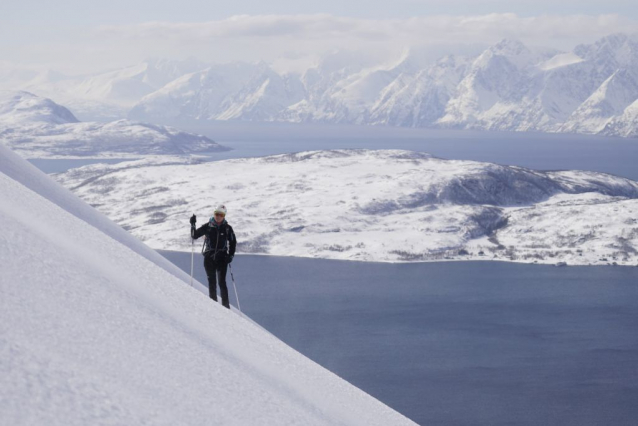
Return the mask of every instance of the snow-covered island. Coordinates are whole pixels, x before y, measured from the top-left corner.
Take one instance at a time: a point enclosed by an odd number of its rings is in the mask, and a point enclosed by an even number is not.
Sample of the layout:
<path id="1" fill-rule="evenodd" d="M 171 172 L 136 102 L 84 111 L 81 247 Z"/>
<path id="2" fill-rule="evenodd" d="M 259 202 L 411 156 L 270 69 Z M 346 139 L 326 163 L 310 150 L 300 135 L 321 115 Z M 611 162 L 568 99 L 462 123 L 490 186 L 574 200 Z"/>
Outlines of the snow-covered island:
<path id="1" fill-rule="evenodd" d="M 55 176 L 58 181 L 153 248 L 158 249 L 189 251 L 188 218 L 193 212 L 199 214 L 201 224 L 216 203 L 225 202 L 229 209 L 228 219 L 235 228 L 239 241 L 238 252 L 365 261 L 401 262 L 445 260 L 494 260 L 559 264 L 638 264 L 638 182 L 602 173 L 579 171 L 538 171 L 517 167 L 478 162 L 440 159 L 424 153 L 394 150 L 336 150 L 297 153 L 255 158 L 196 163 L 195 159 L 158 157 L 112 165 L 93 165 L 71 170 Z"/>
<path id="2" fill-rule="evenodd" d="M 181 131 L 172 127 L 156 125 L 122 119 L 108 123 L 88 122 L 79 122 L 69 110 L 49 99 L 40 97 L 27 92 L 0 91 L 0 141 L 26 158 L 105 158 L 114 157 L 137 158 L 144 155 L 171 154 L 171 155 L 222 151 L 229 150 L 204 136 Z"/>
<path id="3" fill-rule="evenodd" d="M 295 351 L 248 319 L 211 302 L 200 283 L 189 287 L 189 276 L 5 147 L 0 145 L 0 400 L 0 417 L 2 425 L 198 425 L 209 424 L 242 425 L 266 424 L 325 425 L 415 425 L 410 420 Z"/>

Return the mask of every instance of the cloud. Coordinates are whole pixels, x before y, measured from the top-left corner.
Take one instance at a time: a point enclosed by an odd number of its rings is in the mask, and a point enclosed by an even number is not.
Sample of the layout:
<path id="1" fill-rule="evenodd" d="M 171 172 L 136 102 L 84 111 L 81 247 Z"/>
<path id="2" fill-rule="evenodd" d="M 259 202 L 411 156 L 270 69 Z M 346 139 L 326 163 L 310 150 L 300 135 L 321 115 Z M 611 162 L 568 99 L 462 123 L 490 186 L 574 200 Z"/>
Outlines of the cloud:
<path id="1" fill-rule="evenodd" d="M 97 29 L 98 34 L 108 36 L 119 36 L 130 39 L 152 38 L 161 37 L 165 38 L 170 37 L 180 40 L 191 40 L 221 38 L 267 38 L 290 37 L 317 38 L 351 36 L 361 36 L 374 27 L 374 21 L 340 17 L 324 14 L 314 15 L 262 15 L 258 16 L 242 15 L 233 16 L 223 20 L 198 23 L 183 23 L 151 22 L 131 25 L 113 26 L 102 26 Z M 377 28 L 372 33 L 382 34 Z"/>
<path id="2" fill-rule="evenodd" d="M 545 15 L 524 17 L 511 13 L 492 13 L 479 15 L 434 15 L 418 16 L 402 19 L 368 19 L 321 14 L 277 15 L 238 15 L 218 20 L 202 22 L 150 22 L 122 25 L 104 25 L 70 35 L 69 43 L 43 41 L 11 52 L 20 52 L 19 61 L 26 62 L 31 58 L 67 72 L 74 70 L 90 71 L 99 68 L 112 68 L 137 62 L 149 56 L 176 58 L 194 56 L 206 61 L 221 62 L 240 60 L 254 61 L 259 60 L 273 61 L 294 57 L 315 57 L 338 49 L 355 51 L 384 58 L 399 54 L 405 47 L 420 48 L 438 56 L 443 53 L 469 53 L 473 47 L 477 51 L 504 38 L 518 39 L 527 44 L 568 50 L 577 44 L 591 42 L 610 33 L 624 32 L 633 33 L 638 26 L 636 21 L 619 15 Z"/>
<path id="3" fill-rule="evenodd" d="M 117 37 L 130 40 L 157 39 L 173 40 L 177 42 L 197 41 L 202 42 L 223 39 L 255 39 L 266 40 L 279 39 L 341 41 L 408 41 L 414 43 L 445 43 L 480 42 L 491 43 L 506 37 L 521 39 L 525 41 L 560 41 L 577 42 L 595 38 L 615 32 L 635 32 L 636 21 L 616 15 L 572 15 L 568 16 L 550 15 L 523 17 L 510 13 L 495 13 L 486 15 L 465 16 L 447 15 L 425 16 L 402 19 L 366 19 L 334 16 L 326 14 L 300 15 L 240 15 L 221 20 L 197 23 L 179 23 L 157 22 L 116 26 L 101 26 L 96 31 L 100 36 Z"/>

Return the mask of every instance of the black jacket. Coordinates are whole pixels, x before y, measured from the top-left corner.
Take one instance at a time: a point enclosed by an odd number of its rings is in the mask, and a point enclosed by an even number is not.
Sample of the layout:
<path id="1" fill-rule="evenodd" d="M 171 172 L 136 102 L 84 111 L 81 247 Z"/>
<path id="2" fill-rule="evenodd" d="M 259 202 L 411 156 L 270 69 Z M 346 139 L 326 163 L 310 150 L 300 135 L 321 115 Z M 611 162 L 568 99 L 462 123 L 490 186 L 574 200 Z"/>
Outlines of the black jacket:
<path id="1" fill-rule="evenodd" d="M 224 220 L 220 225 L 216 224 L 213 220 L 196 229 L 193 225 L 191 228 L 191 237 L 195 239 L 205 236 L 205 240 L 202 252 L 205 256 L 210 257 L 215 261 L 226 261 L 229 256 L 234 256 L 237 242 L 234 232 L 231 226 Z"/>

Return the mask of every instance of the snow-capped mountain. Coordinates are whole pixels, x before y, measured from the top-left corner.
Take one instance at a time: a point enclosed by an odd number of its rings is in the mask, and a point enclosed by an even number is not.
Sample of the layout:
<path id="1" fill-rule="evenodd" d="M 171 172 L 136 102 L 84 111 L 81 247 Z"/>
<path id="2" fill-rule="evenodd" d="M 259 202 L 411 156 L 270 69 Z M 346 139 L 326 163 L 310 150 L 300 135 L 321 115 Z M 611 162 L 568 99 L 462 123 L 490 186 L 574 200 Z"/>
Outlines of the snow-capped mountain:
<path id="1" fill-rule="evenodd" d="M 202 284 L 188 285 L 190 277 L 2 145 L 0 148 L 0 305 L 3 319 L 0 323 L 0 417 L 6 425 L 181 424 L 293 424 L 316 425 L 354 424 L 373 425 L 411 425 L 415 423 L 308 359 L 247 319 L 210 301 Z"/>
<path id="2" fill-rule="evenodd" d="M 616 117 L 622 116 L 629 105 L 638 99 L 638 72 L 630 72 L 623 68 L 616 71 L 584 102 L 573 112 L 568 120 L 560 129 L 567 131 L 590 133 L 599 133 L 604 130 L 605 126 Z M 629 136 L 619 131 L 618 135 L 623 136 Z"/>
<path id="3" fill-rule="evenodd" d="M 625 83 L 635 81 L 638 74 L 638 44 L 631 38 L 621 34 L 605 38 L 590 46 L 578 46 L 571 54 L 547 50 L 532 50 L 515 40 L 505 40 L 488 49 L 476 58 L 470 60 L 458 83 L 446 91 L 442 107 L 444 114 L 432 116 L 429 122 L 419 122 L 416 126 L 439 126 L 495 130 L 534 131 L 577 131 L 597 134 L 614 115 L 622 114 L 624 108 L 638 96 L 629 85 L 627 93 L 619 94 Z M 438 96 L 428 96 L 434 100 Z"/>
<path id="4" fill-rule="evenodd" d="M 72 93 L 84 98 L 112 101 L 117 104 L 129 106 L 144 96 L 160 88 L 185 74 L 199 70 L 205 67 L 204 63 L 194 59 L 183 61 L 174 61 L 162 59 L 149 59 L 137 65 L 85 78 L 80 84 L 74 87 Z"/>
<path id="5" fill-rule="evenodd" d="M 335 70 L 330 61 L 321 63 L 317 67 L 307 70 L 302 78 L 308 96 L 303 101 L 288 107 L 283 113 L 284 118 L 291 121 L 317 121 L 322 122 L 367 124 L 371 119 L 371 112 L 378 101 L 379 94 L 383 89 L 406 73 L 414 73 L 417 69 L 408 51 L 398 62 L 363 68 L 358 66 L 337 68 Z"/>
<path id="6" fill-rule="evenodd" d="M 455 89 L 465 74 L 468 63 L 466 59 L 453 56 L 448 56 L 438 61 L 431 67 L 420 71 L 414 75 L 405 72 L 383 89 L 371 112 L 371 123 L 376 124 L 410 127 L 424 127 L 430 125 L 444 115 L 446 106 L 452 97 Z"/>
<path id="7" fill-rule="evenodd" d="M 205 120 L 251 119 L 271 121 L 276 118 L 282 109 L 291 104 L 303 99 L 303 89 L 298 78 L 291 76 L 277 74 L 264 63 L 251 64 L 243 63 L 233 63 L 213 66 L 200 71 L 184 75 L 161 89 L 143 98 L 129 113 L 129 117 L 156 122 L 184 118 L 189 118 Z"/>
<path id="8" fill-rule="evenodd" d="M 535 65 L 549 59 L 550 55 L 544 52 L 539 54 L 530 50 L 521 43 L 513 40 L 504 40 L 484 52 L 470 64 L 464 77 L 455 89 L 455 94 L 446 105 L 445 114 L 436 121 L 440 125 L 455 127 L 477 127 L 498 130 L 529 130 L 529 123 L 543 122 L 546 118 L 540 105 L 529 105 L 535 101 L 529 95 L 530 90 L 534 89 L 534 78 Z M 522 118 L 522 114 L 530 114 Z"/>
<path id="9" fill-rule="evenodd" d="M 69 110 L 48 99 L 39 97 L 27 92 L 0 92 L 0 141 L 25 157 L 29 158 L 50 157 L 134 157 L 150 154 L 179 154 L 201 152 L 222 151 L 227 149 L 206 137 L 181 131 L 172 127 L 155 125 L 127 120 L 120 120 L 108 123 L 86 122 L 79 122 Z"/>
<path id="10" fill-rule="evenodd" d="M 202 120 L 225 120 L 232 119 L 303 122 L 308 121 L 422 127 L 447 127 L 498 130 L 599 133 L 615 118 L 624 114 L 624 110 L 638 97 L 635 89 L 638 79 L 638 41 L 633 37 L 617 34 L 602 39 L 593 44 L 577 46 L 572 52 L 561 52 L 550 49 L 529 48 L 515 40 L 503 40 L 474 58 L 447 57 L 425 68 L 409 53 L 396 63 L 372 66 L 346 65 L 342 61 L 330 62 L 330 58 L 300 75 L 279 75 L 265 64 L 236 64 L 248 70 L 247 76 L 241 77 L 218 67 L 183 78 L 143 98 L 131 111 L 130 117 L 152 121 L 186 118 Z M 610 126 L 604 133 L 625 136 L 627 132 L 614 133 L 615 126 Z"/>
<path id="11" fill-rule="evenodd" d="M 93 75 L 70 77 L 48 70 L 40 73 L 31 79 L 5 88 L 18 89 L 31 92 L 41 96 L 53 98 L 69 107 L 75 114 L 85 120 L 109 121 L 124 118 L 131 107 L 143 97 L 161 88 L 172 81 L 186 74 L 205 68 L 207 64 L 193 58 L 179 61 L 155 58 L 150 58 L 138 64 Z"/>
<path id="12" fill-rule="evenodd" d="M 196 164 L 187 159 L 159 157 L 113 165 L 93 165 L 71 170 L 54 178 L 153 248 L 190 251 L 189 241 L 184 239 L 184 221 L 193 211 L 205 216 L 213 203 L 224 202 L 229 208 L 228 219 L 236 229 L 239 252 L 370 261 L 418 261 L 448 259 L 495 259 L 528 262 L 579 264 L 617 262 L 621 264 L 637 264 L 638 224 L 635 217 L 638 206 L 638 182 L 600 173 L 579 171 L 545 172 L 480 162 L 443 160 L 426 154 L 404 151 L 337 150 L 309 152 Z M 214 192 L 216 200 L 203 199 L 197 195 L 205 191 Z"/>
<path id="13" fill-rule="evenodd" d="M 615 135 L 627 137 L 638 137 L 638 99 L 627 107 L 621 115 L 614 117 L 607 122 L 601 133 L 608 135 Z"/>

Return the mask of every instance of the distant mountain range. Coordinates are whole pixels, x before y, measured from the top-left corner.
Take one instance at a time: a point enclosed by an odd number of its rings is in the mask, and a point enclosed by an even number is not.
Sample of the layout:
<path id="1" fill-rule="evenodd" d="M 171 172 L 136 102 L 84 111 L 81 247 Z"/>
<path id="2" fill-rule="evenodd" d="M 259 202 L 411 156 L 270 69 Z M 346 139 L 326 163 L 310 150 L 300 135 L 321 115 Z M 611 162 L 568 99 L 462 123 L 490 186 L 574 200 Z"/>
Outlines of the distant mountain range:
<path id="1" fill-rule="evenodd" d="M 237 120 L 340 123 L 417 127 L 435 127 L 494 130 L 585 133 L 638 137 L 638 37 L 615 33 L 588 45 L 579 45 L 570 52 L 528 47 L 515 40 L 503 40 L 474 57 L 447 56 L 424 68 L 418 55 L 408 52 L 396 63 L 373 66 L 364 66 L 341 55 L 328 56 L 320 63 L 302 73 L 279 73 L 266 63 L 237 63 L 210 65 L 192 59 L 187 61 L 149 60 L 140 65 L 89 77 L 70 79 L 56 75 L 40 76 L 22 84 L 26 89 L 52 97 L 68 106 L 80 116 L 102 117 L 127 116 L 134 119 L 159 123 L 187 120 Z"/>

